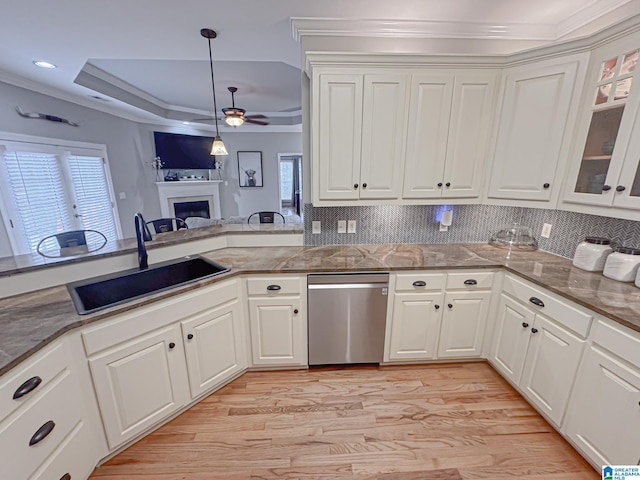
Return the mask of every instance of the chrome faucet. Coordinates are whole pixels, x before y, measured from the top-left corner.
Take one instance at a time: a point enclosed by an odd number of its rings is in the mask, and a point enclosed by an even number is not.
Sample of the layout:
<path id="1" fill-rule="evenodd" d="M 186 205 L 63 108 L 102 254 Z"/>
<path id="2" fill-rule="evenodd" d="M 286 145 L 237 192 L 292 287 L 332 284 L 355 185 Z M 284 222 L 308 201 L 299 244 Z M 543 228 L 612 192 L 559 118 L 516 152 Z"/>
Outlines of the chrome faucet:
<path id="1" fill-rule="evenodd" d="M 148 257 L 144 241 L 152 241 L 152 236 L 141 213 L 137 212 L 134 217 L 138 254 L 139 270 L 144 270 L 148 268 Z"/>

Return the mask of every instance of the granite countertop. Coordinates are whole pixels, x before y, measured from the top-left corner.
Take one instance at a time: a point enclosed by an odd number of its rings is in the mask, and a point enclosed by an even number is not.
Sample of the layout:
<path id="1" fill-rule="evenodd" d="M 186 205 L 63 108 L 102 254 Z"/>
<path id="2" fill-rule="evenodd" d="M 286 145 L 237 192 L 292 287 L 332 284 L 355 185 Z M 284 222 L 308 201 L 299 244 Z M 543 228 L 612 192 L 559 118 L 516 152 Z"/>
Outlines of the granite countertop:
<path id="1" fill-rule="evenodd" d="M 205 285 L 246 273 L 261 274 L 411 270 L 504 268 L 534 283 L 640 332 L 640 290 L 632 284 L 625 284 L 608 279 L 600 274 L 586 272 L 572 267 L 570 260 L 541 251 L 527 252 L 506 250 L 485 244 L 433 244 L 427 245 L 400 244 L 396 245 L 351 245 L 307 247 L 224 248 L 201 255 L 231 268 L 230 272 L 120 305 L 92 314 L 81 316 L 76 313 L 70 297 L 64 285 L 7 298 L 0 300 L 0 375 L 67 331 Z"/>
<path id="2" fill-rule="evenodd" d="M 303 225 L 299 223 L 292 224 L 229 224 L 182 230 L 158 234 L 153 234 L 153 240 L 145 243 L 147 250 L 179 244 L 190 241 L 217 237 L 225 235 L 264 234 L 304 234 Z M 100 250 L 82 255 L 53 258 L 43 257 L 37 254 L 30 254 L 0 258 L 0 277 L 37 270 L 54 266 L 83 262 L 137 252 L 137 242 L 135 238 L 114 241 L 110 241 Z"/>

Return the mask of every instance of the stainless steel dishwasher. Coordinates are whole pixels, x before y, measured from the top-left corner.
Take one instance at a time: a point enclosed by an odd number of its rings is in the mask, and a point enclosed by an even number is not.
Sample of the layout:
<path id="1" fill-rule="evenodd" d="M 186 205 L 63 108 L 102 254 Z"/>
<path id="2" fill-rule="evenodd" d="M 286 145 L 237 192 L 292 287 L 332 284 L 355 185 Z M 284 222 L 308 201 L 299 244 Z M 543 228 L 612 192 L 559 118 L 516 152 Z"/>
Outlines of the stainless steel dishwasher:
<path id="1" fill-rule="evenodd" d="M 372 274 L 314 274 L 308 276 L 308 339 L 309 365 L 319 365 L 365 363 L 381 363 L 383 358 L 385 327 L 388 293 L 388 273 Z"/>

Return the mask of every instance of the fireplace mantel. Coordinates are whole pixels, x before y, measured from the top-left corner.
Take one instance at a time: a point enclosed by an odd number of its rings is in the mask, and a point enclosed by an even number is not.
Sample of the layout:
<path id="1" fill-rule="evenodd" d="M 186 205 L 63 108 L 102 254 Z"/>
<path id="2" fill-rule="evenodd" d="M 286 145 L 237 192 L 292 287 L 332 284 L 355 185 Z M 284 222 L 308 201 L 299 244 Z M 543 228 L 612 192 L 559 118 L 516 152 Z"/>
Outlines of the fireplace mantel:
<path id="1" fill-rule="evenodd" d="M 195 199 L 200 200 L 206 199 L 209 203 L 211 218 L 221 218 L 219 185 L 223 180 L 214 180 L 212 181 L 188 181 L 166 182 L 156 182 L 159 196 L 162 215 L 164 217 L 174 217 L 173 204 L 177 201 L 191 201 Z"/>

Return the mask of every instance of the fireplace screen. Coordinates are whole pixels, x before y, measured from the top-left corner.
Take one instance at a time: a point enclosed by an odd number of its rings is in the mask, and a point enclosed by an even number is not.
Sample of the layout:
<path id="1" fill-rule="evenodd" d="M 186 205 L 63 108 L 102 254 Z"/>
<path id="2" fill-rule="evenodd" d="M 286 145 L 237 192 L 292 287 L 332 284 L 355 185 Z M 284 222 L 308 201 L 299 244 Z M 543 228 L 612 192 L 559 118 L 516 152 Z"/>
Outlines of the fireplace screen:
<path id="1" fill-rule="evenodd" d="M 180 218 L 184 220 L 188 217 L 197 217 L 210 218 L 210 209 L 208 201 L 188 201 L 186 202 L 174 202 L 173 205 L 175 218 Z"/>

